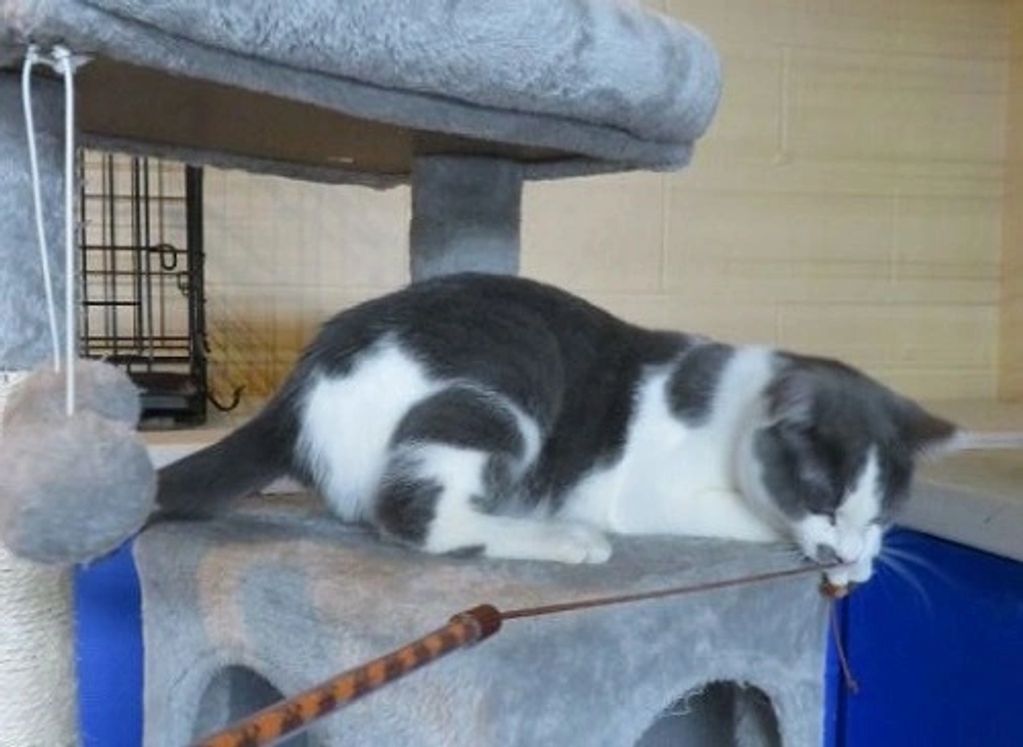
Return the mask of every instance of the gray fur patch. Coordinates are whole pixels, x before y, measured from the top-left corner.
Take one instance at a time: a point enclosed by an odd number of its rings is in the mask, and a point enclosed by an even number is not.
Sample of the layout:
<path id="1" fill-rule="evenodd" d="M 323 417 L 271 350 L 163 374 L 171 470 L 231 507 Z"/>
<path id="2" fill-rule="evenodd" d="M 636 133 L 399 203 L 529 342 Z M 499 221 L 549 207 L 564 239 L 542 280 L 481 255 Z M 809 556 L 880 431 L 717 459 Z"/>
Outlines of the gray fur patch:
<path id="1" fill-rule="evenodd" d="M 502 400 L 472 387 L 456 386 L 438 393 L 411 408 L 399 425 L 393 437 L 394 444 L 430 442 L 511 455 L 520 455 L 525 446 L 515 417 Z"/>
<path id="2" fill-rule="evenodd" d="M 723 344 L 711 343 L 694 348 L 682 358 L 668 382 L 668 397 L 672 411 L 689 425 L 698 425 L 706 421 L 724 369 L 734 353 L 734 348 Z"/>
<path id="3" fill-rule="evenodd" d="M 422 545 L 425 541 L 431 524 L 435 516 L 437 501 L 444 487 L 437 480 L 399 476 L 393 479 L 387 479 L 377 497 L 374 508 L 375 524 L 390 537 L 414 545 Z"/>

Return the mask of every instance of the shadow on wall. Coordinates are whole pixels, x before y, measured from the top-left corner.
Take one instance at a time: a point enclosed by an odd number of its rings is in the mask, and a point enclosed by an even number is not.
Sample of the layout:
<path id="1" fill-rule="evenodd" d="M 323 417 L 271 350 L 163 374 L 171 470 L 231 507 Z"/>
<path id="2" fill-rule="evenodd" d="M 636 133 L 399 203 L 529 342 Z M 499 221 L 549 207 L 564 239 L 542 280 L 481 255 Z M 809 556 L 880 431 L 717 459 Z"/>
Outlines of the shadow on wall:
<path id="1" fill-rule="evenodd" d="M 305 346 L 313 339 L 320 327 L 331 315 L 326 313 L 320 318 L 305 318 L 296 314 L 273 313 L 272 309 L 238 309 L 214 304 L 208 319 L 209 361 L 209 379 L 212 390 L 219 399 L 228 400 L 236 387 L 244 386 L 247 406 L 271 397 L 291 370 Z"/>
<path id="2" fill-rule="evenodd" d="M 754 687 L 747 687 L 731 681 L 718 681 L 690 691 L 664 711 L 636 743 L 636 747 L 732 747 L 781 747 L 781 737 L 777 718 L 769 698 L 764 692 Z"/>

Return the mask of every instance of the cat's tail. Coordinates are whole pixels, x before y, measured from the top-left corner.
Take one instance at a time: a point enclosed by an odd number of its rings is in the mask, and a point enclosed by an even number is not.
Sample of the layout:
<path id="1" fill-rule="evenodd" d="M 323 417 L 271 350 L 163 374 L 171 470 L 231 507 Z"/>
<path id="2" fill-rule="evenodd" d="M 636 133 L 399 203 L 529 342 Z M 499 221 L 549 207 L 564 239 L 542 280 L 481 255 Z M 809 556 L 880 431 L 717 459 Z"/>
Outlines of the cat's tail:
<path id="1" fill-rule="evenodd" d="M 214 514 L 234 499 L 259 490 L 289 472 L 296 430 L 287 425 L 288 417 L 280 412 L 281 408 L 270 406 L 250 421 L 221 440 L 159 470 L 156 501 L 158 508 L 153 520 L 168 518 L 204 518 Z"/>

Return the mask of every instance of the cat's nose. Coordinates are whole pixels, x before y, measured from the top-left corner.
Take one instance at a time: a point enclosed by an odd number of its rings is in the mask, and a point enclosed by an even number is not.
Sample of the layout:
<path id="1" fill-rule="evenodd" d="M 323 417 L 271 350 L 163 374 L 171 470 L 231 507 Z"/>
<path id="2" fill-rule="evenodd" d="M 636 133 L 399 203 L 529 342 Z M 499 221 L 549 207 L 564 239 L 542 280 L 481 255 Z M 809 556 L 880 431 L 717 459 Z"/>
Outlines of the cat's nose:
<path id="1" fill-rule="evenodd" d="M 817 544 L 815 552 L 816 562 L 823 564 L 833 564 L 839 562 L 839 556 L 837 552 L 834 548 L 824 544 Z"/>

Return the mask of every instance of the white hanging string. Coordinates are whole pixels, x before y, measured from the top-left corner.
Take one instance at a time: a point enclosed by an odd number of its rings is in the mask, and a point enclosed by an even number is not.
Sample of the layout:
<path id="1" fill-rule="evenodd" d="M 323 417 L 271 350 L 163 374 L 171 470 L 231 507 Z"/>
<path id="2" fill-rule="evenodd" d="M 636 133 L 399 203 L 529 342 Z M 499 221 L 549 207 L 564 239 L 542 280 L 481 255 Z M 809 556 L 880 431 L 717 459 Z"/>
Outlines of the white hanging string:
<path id="1" fill-rule="evenodd" d="M 75 247 L 74 197 L 75 155 L 75 111 L 74 76 L 77 63 L 66 48 L 59 46 L 54 51 L 54 56 L 59 64 L 64 81 L 65 101 L 65 171 L 64 176 L 65 206 L 65 320 L 67 375 L 66 390 L 66 412 L 68 416 L 74 414 L 75 400 L 75 379 L 74 374 L 77 331 L 75 311 L 74 255 Z"/>
<path id="2" fill-rule="evenodd" d="M 37 237 L 40 255 L 52 348 L 54 371 L 60 371 L 60 349 L 55 306 L 45 231 L 37 153 L 31 91 L 31 76 L 33 67 L 40 59 L 37 47 L 33 45 L 28 48 L 23 65 L 21 82 L 23 109 L 27 135 L 31 182 Z"/>
<path id="3" fill-rule="evenodd" d="M 70 569 L 41 566 L 16 557 L 6 548 L 0 545 L 0 744 L 4 747 L 73 747 L 78 744 L 77 729 Z M 32 72 L 37 63 L 52 66 L 64 79 L 65 98 L 65 162 L 64 177 L 66 301 L 65 369 L 67 373 L 66 409 L 70 415 L 74 411 L 75 316 L 74 293 L 74 70 L 81 61 L 60 47 L 46 57 L 33 45 L 26 53 L 21 82 L 37 238 L 42 267 L 54 367 L 57 372 L 61 367 L 60 342 L 44 218 L 32 98 Z M 28 373 L 0 375 L 0 428 L 7 393 Z"/>
<path id="4" fill-rule="evenodd" d="M 75 57 L 66 47 L 56 46 L 50 56 L 43 56 L 34 44 L 27 51 L 22 73 L 22 93 L 30 163 L 30 170 L 38 240 L 43 272 L 55 370 L 60 370 L 59 336 L 57 331 L 55 303 L 48 257 L 48 244 L 43 221 L 41 190 L 32 103 L 32 68 L 39 63 L 47 64 L 63 77 L 65 97 L 64 180 L 64 203 L 65 319 L 65 407 L 68 417 L 75 412 L 75 374 L 76 344 L 74 262 L 75 241 L 74 202 L 75 142 L 74 137 L 75 115 L 74 74 L 83 59 Z"/>

